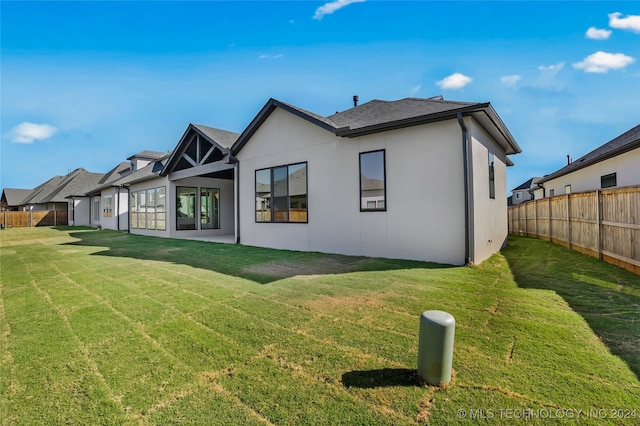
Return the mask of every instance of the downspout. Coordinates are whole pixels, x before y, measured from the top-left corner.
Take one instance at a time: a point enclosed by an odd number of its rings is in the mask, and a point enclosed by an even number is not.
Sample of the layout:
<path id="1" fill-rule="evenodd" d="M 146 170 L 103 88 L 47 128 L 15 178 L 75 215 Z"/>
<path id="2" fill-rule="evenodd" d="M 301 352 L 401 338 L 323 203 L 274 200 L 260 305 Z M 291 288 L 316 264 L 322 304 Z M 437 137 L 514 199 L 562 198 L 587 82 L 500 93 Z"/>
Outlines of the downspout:
<path id="1" fill-rule="evenodd" d="M 463 119 L 462 113 L 458 112 L 457 115 L 458 122 L 461 128 L 462 132 L 463 164 L 464 190 L 465 218 L 465 265 L 470 265 L 473 260 L 473 249 L 471 229 L 471 221 L 473 216 L 472 211 L 472 206 L 470 200 L 470 174 L 469 170 L 470 166 L 469 158 L 468 135 L 468 130 Z"/>
<path id="2" fill-rule="evenodd" d="M 236 228 L 235 230 L 236 234 L 235 238 L 236 244 L 240 244 L 240 184 L 240 164 L 236 158 L 235 171 L 234 169 L 235 175 L 235 201 L 236 223 Z"/>

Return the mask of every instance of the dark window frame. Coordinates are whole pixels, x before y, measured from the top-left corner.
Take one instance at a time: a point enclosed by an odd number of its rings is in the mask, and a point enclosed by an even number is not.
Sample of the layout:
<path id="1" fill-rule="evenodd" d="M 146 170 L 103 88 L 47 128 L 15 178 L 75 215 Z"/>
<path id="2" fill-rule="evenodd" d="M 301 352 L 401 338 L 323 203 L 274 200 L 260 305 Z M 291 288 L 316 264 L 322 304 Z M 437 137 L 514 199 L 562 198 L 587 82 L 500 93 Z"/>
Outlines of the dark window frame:
<path id="1" fill-rule="evenodd" d="M 359 195 L 358 199 L 360 212 L 374 212 L 379 211 L 386 212 L 388 203 L 387 200 L 387 187 L 386 183 L 387 179 L 386 170 L 386 149 L 379 149 L 377 150 L 367 151 L 359 153 Z M 363 207 L 362 184 L 362 159 L 363 155 L 377 153 L 382 151 L 383 183 L 383 197 L 384 207 L 380 208 L 378 206 L 378 201 L 376 201 L 376 208 L 369 208 Z"/>
<path id="2" fill-rule="evenodd" d="M 309 206 L 308 169 L 309 171 L 308 161 L 291 163 L 258 169 L 254 170 L 254 195 L 256 199 L 254 202 L 254 223 L 270 223 L 293 224 L 307 224 L 309 221 Z M 304 221 L 291 221 L 291 208 L 290 179 L 290 173 L 289 168 L 293 166 L 299 166 L 304 165 L 305 171 L 305 183 L 306 205 L 305 209 L 306 213 Z M 286 177 L 287 220 L 276 220 L 274 194 L 274 170 L 285 168 L 287 169 Z M 269 177 L 270 193 L 268 210 L 269 212 L 269 220 L 258 220 L 258 213 L 264 210 L 257 210 L 258 179 L 258 172 L 269 171 Z"/>
<path id="3" fill-rule="evenodd" d="M 601 176 L 601 188 L 603 189 L 607 188 L 616 187 L 617 185 L 617 172 L 616 172 Z M 606 179 L 611 180 L 612 178 L 613 183 L 611 184 L 605 184 Z"/>

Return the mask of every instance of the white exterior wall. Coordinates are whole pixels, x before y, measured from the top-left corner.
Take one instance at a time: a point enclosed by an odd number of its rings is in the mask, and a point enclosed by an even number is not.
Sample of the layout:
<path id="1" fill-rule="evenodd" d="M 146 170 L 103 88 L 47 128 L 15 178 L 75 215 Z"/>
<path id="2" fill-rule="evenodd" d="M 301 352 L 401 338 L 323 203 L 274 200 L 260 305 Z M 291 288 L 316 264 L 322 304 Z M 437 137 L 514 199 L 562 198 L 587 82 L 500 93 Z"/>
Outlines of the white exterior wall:
<path id="1" fill-rule="evenodd" d="M 90 205 L 91 197 L 74 197 L 69 203 L 69 224 L 72 226 L 90 226 Z"/>
<path id="2" fill-rule="evenodd" d="M 104 190 L 101 193 L 101 203 L 100 224 L 102 229 L 121 230 L 128 230 L 129 212 L 129 200 L 128 191 L 123 188 L 112 187 Z M 106 196 L 112 196 L 112 217 L 104 217 L 104 211 L 105 207 L 104 200 Z"/>
<path id="3" fill-rule="evenodd" d="M 464 198 L 461 131 L 456 119 L 350 139 L 337 137 L 319 127 L 280 109 L 276 108 L 237 155 L 240 165 L 240 243 L 250 245 L 297 250 L 434 261 L 458 265 L 464 263 Z M 308 165 L 308 223 L 255 223 L 255 170 L 307 161 Z M 385 148 L 387 197 L 387 212 L 360 212 L 359 175 L 359 153 Z"/>
<path id="4" fill-rule="evenodd" d="M 551 189 L 555 189 L 555 195 L 565 194 L 565 185 L 571 185 L 571 193 L 601 189 L 601 176 L 613 173 L 617 174 L 617 187 L 620 187 L 640 184 L 640 147 L 636 149 L 606 160 L 600 162 L 549 181 L 544 182 L 545 194 L 549 198 Z"/>
<path id="5" fill-rule="evenodd" d="M 487 134 L 483 129 L 468 117 L 465 122 L 470 134 L 472 159 L 473 201 L 473 262 L 480 263 L 501 249 L 508 235 L 507 197 L 506 182 L 506 157 L 503 151 Z M 494 165 L 495 199 L 489 197 L 489 151 L 494 154 Z"/>

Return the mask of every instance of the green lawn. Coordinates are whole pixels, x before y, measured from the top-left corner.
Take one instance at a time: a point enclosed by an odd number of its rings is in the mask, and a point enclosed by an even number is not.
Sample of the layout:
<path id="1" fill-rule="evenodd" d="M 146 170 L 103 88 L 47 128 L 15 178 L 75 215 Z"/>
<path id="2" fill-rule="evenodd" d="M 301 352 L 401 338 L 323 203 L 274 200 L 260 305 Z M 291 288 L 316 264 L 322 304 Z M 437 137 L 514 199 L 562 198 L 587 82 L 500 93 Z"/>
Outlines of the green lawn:
<path id="1" fill-rule="evenodd" d="M 281 251 L 192 241 L 163 239 L 79 228 L 6 229 L 0 232 L 0 421 L 4 424 L 413 424 L 490 423 L 525 423 L 640 424 L 640 278 L 621 269 L 540 240 L 512 237 L 508 248 L 477 267 L 456 267 L 418 262 Z M 428 309 L 447 310 L 457 319 L 452 383 L 443 387 L 422 386 L 415 376 L 419 314 Z"/>

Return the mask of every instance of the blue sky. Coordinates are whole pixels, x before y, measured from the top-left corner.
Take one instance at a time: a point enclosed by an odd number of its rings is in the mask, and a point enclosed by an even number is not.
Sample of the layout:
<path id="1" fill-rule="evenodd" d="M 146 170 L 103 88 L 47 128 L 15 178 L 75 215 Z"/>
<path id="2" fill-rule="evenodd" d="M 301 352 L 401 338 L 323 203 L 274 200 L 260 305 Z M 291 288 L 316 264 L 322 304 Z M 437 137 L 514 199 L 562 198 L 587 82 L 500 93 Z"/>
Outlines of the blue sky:
<path id="1" fill-rule="evenodd" d="M 352 95 L 358 94 L 361 102 L 441 95 L 453 101 L 491 102 L 524 151 L 511 157 L 516 165 L 508 170 L 507 191 L 533 176 L 548 174 L 565 165 L 567 153 L 575 159 L 640 123 L 640 6 L 639 2 L 375 1 L 341 1 L 52 2 L 0 2 L 1 28 L 0 122 L 1 152 L 0 187 L 31 188 L 54 176 L 79 167 L 103 173 L 140 150 L 172 150 L 190 122 L 241 132 L 270 96 L 325 116 L 352 107 Z"/>

